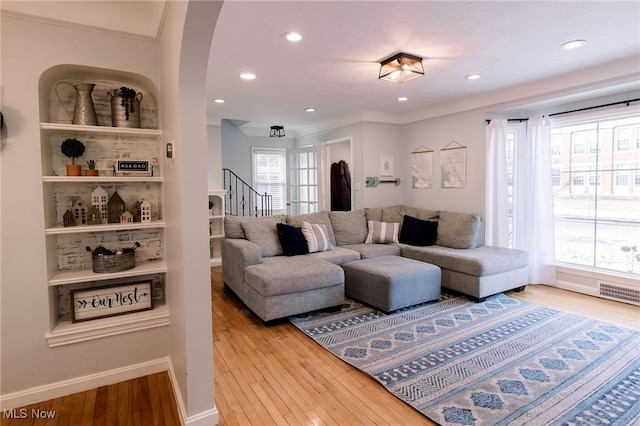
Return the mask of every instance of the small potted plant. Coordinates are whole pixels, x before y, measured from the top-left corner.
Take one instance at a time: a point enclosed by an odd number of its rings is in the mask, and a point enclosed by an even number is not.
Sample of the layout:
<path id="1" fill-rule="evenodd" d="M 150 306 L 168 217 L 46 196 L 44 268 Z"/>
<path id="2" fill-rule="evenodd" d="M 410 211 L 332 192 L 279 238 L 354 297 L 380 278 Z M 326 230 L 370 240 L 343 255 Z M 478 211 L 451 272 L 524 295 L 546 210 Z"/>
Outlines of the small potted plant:
<path id="1" fill-rule="evenodd" d="M 98 176 L 98 170 L 95 170 L 96 165 L 96 161 L 92 159 L 88 160 L 86 162 L 89 168 L 89 170 L 85 170 L 85 176 Z"/>
<path id="2" fill-rule="evenodd" d="M 81 165 L 75 165 L 75 159 L 83 155 L 85 151 L 85 147 L 82 142 L 74 138 L 70 138 L 63 141 L 61 145 L 61 150 L 64 155 L 72 159 L 72 164 L 67 166 L 67 176 L 81 176 Z"/>

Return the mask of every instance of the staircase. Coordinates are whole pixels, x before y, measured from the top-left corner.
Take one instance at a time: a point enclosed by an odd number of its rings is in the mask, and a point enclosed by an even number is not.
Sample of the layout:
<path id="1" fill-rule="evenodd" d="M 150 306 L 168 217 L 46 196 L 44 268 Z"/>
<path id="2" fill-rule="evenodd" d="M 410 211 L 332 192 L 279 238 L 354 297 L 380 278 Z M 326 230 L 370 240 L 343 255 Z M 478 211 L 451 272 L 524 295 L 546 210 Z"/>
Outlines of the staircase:
<path id="1" fill-rule="evenodd" d="M 226 191 L 225 200 L 226 214 L 241 216 L 272 216 L 272 196 L 267 194 L 260 194 L 242 179 L 229 169 L 223 167 L 223 185 Z"/>

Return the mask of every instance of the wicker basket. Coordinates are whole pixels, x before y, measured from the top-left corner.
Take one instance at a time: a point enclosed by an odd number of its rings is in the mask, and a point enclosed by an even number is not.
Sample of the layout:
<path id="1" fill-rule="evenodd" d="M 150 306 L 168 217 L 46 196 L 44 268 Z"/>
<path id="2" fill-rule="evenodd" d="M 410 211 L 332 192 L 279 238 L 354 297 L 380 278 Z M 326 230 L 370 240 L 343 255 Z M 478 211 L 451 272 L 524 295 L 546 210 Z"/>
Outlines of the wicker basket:
<path id="1" fill-rule="evenodd" d="M 94 250 L 92 253 L 92 270 L 96 273 L 110 273 L 123 271 L 135 268 L 135 248 L 140 247 L 139 243 L 136 242 L 135 246 L 132 248 L 126 248 L 122 249 L 120 254 L 115 254 L 111 255 L 107 254 L 97 254 Z M 87 251 L 91 251 L 90 247 L 86 247 Z"/>

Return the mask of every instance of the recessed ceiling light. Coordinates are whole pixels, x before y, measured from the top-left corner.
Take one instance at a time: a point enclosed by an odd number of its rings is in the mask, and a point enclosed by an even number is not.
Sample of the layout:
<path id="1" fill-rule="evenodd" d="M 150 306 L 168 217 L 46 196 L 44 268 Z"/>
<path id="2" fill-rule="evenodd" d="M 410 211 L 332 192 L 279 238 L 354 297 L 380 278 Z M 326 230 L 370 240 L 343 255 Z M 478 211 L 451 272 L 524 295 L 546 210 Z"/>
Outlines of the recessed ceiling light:
<path id="1" fill-rule="evenodd" d="M 560 46 L 563 48 L 568 50 L 578 48 L 586 44 L 586 40 L 580 39 L 575 39 L 577 40 L 572 40 L 564 43 Z"/>
<path id="2" fill-rule="evenodd" d="M 216 98 L 212 100 L 216 103 L 217 103 L 221 104 L 225 102 L 225 100 L 221 98 Z"/>
<path id="3" fill-rule="evenodd" d="M 252 80 L 256 78 L 256 75 L 251 73 L 242 73 L 240 76 L 240 78 L 247 80 Z"/>
<path id="4" fill-rule="evenodd" d="M 298 33 L 294 32 L 291 32 L 286 34 L 286 39 L 292 42 L 296 42 L 302 40 L 302 35 Z"/>
<path id="5" fill-rule="evenodd" d="M 470 80 L 475 80 L 480 79 L 481 76 L 478 74 L 472 74 L 465 76 L 465 79 Z"/>
<path id="6" fill-rule="evenodd" d="M 305 108 L 305 111 L 308 112 L 315 112 L 316 110 L 316 109 L 312 107 Z"/>
<path id="7" fill-rule="evenodd" d="M 400 97 L 396 99 L 399 101 L 402 102 L 409 100 L 408 99 L 407 97 Z"/>

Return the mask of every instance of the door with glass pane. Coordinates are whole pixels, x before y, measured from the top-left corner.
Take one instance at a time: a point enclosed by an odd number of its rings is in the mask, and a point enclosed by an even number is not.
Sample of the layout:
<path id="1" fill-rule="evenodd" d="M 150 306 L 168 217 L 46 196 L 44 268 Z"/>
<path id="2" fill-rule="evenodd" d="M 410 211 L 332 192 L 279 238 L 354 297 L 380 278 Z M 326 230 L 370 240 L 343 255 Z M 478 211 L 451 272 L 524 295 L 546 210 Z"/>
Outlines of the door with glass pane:
<path id="1" fill-rule="evenodd" d="M 287 162 L 288 178 L 287 182 L 288 190 L 288 213 L 293 215 L 298 214 L 311 213 L 319 210 L 319 196 L 321 193 L 320 183 L 322 182 L 321 177 L 321 163 L 320 148 L 316 147 L 306 147 L 287 150 Z"/>

